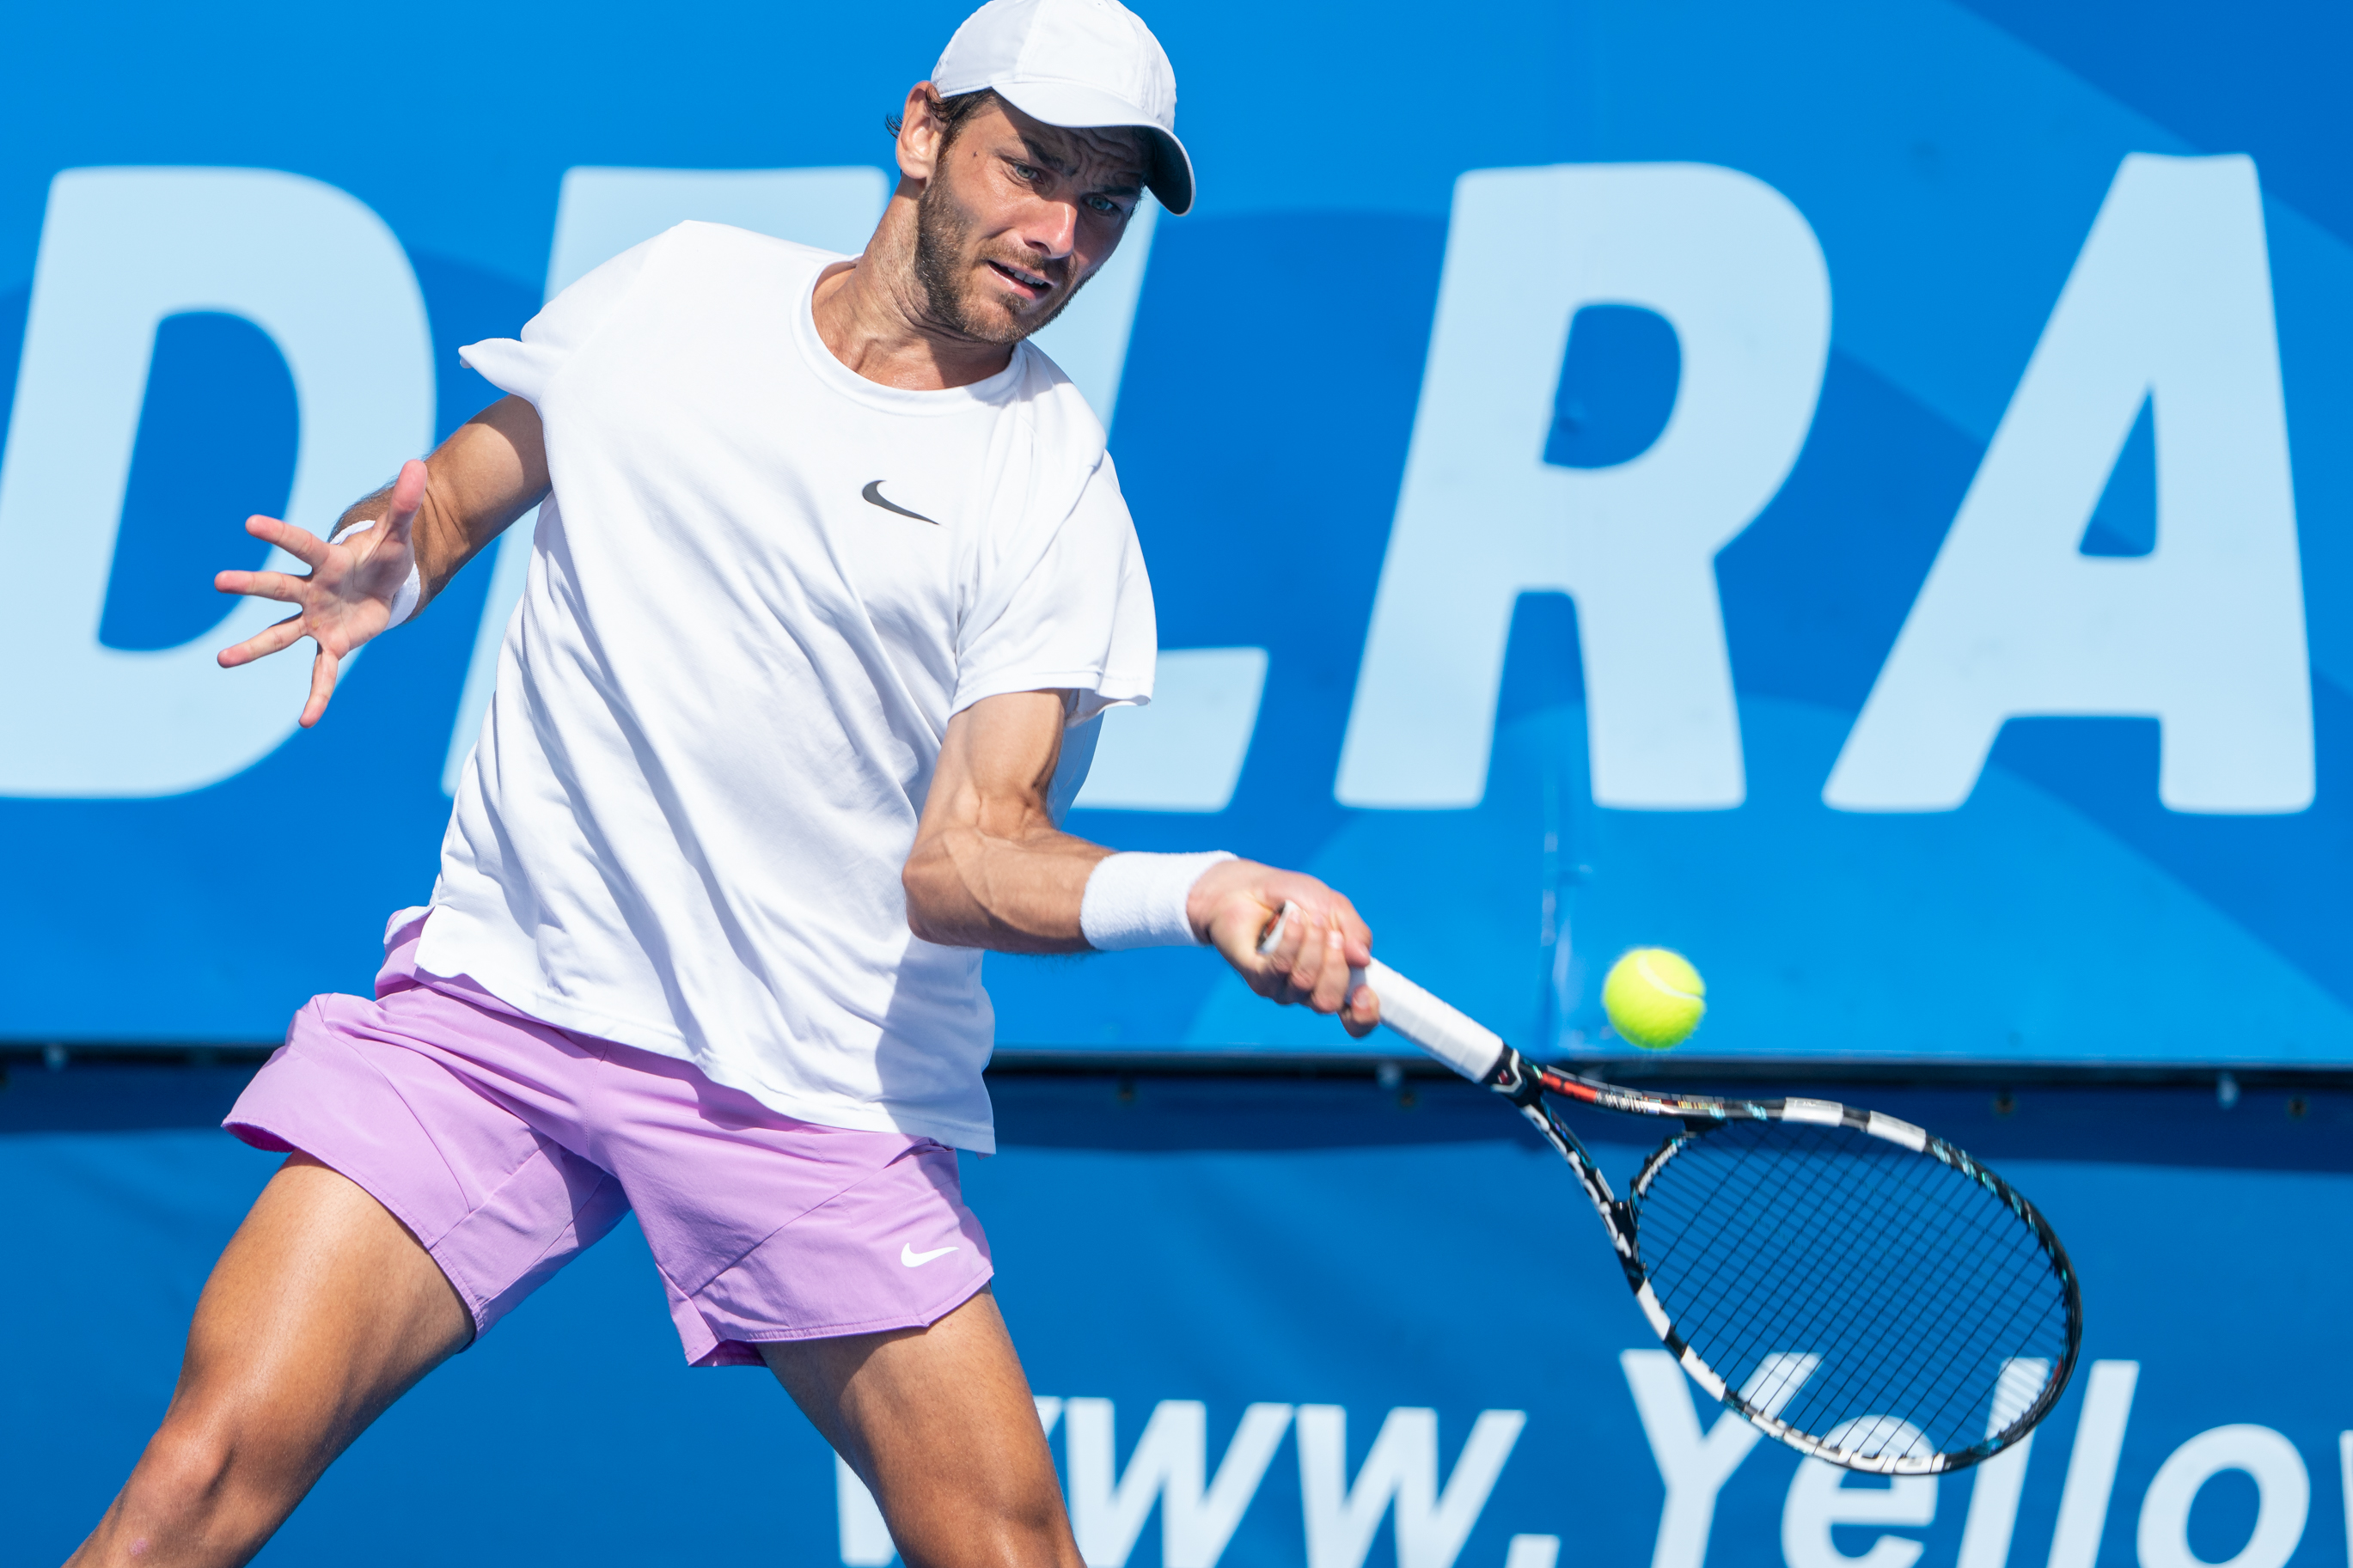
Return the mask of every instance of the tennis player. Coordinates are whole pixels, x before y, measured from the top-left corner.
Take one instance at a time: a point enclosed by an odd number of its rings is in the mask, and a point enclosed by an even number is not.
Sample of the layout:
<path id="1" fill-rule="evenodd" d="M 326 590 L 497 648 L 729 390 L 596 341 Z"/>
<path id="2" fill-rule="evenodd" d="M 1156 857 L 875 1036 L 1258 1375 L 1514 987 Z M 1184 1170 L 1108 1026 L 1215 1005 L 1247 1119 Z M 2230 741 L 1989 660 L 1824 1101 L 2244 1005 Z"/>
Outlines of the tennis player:
<path id="1" fill-rule="evenodd" d="M 431 904 L 393 916 L 375 996 L 314 998 L 227 1121 L 245 1142 L 290 1154 L 225 1251 L 198 1303 L 180 1381 L 161 1428 L 75 1563 L 165 1565 L 244 1563 L 375 1416 L 635 1210 L 660 1272 L 687 1357 L 696 1365 L 765 1364 L 870 1487 L 910 1565 L 1079 1564 L 1047 1444 L 989 1284 L 987 1239 L 960 1196 L 955 1151 L 994 1147 L 982 1072 L 993 1037 L 979 955 L 1211 943 L 1259 993 L 1371 1028 L 1377 1005 L 1347 973 L 1370 959 L 1367 931 L 1347 901 L 1313 879 L 1222 855 L 1115 854 L 1058 831 L 1066 732 L 1151 691 L 1156 645 L 1150 585 L 1099 423 L 1071 383 L 1029 342 L 1113 251 L 1145 190 L 1181 215 L 1195 197 L 1166 55 L 1115 0 L 992 0 L 962 26 L 895 125 L 900 184 L 863 255 L 848 258 L 714 225 L 683 224 L 584 277 L 511 340 L 473 344 L 465 359 L 508 395 L 346 515 L 332 543 L 269 518 L 248 527 L 310 565 L 308 576 L 225 572 L 218 586 L 292 605 L 293 616 L 220 657 L 230 667 L 315 640 L 306 726 L 325 710 L 342 658 L 421 608 L 511 521 L 540 505 L 527 585 L 446 837 Z M 1285 904 L 1298 907 L 1272 953 L 1255 943 Z"/>

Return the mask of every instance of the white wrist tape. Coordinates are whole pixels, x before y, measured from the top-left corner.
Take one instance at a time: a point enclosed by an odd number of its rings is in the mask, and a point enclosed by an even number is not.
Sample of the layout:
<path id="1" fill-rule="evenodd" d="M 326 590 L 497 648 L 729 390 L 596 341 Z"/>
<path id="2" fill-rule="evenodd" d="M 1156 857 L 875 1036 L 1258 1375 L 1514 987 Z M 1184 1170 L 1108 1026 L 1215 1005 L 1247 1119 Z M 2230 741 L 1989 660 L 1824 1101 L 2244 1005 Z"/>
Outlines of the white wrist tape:
<path id="1" fill-rule="evenodd" d="M 1217 863 L 1236 858 L 1227 851 L 1186 854 L 1118 853 L 1096 863 L 1082 895 L 1081 920 L 1082 935 L 1092 947 L 1103 951 L 1199 943 L 1187 911 L 1188 894 L 1202 874 Z"/>
<path id="2" fill-rule="evenodd" d="M 415 613 L 421 598 L 421 573 L 413 562 L 411 570 L 392 601 L 389 618 L 385 629 L 389 630 L 402 624 Z"/>

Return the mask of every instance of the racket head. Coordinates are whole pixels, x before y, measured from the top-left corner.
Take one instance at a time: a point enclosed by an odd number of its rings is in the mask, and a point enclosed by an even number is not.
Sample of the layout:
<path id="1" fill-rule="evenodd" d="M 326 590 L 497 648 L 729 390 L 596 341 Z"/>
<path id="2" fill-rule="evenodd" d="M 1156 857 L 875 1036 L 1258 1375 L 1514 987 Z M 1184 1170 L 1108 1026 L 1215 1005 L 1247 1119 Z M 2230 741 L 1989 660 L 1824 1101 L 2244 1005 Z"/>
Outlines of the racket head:
<path id="1" fill-rule="evenodd" d="M 1767 1102 L 1715 1101 L 1651 1155 L 1636 1177 L 1624 1212 L 1635 1247 L 1627 1273 L 1653 1327 L 1698 1383 L 1767 1433 L 1813 1457 L 1873 1474 L 1934 1474 L 1975 1464 L 2018 1441 L 2053 1406 L 2073 1372 L 2080 1344 L 2082 1308 L 2076 1276 L 2054 1231 L 2028 1200 L 1968 1154 L 1899 1120 L 1816 1100 Z"/>

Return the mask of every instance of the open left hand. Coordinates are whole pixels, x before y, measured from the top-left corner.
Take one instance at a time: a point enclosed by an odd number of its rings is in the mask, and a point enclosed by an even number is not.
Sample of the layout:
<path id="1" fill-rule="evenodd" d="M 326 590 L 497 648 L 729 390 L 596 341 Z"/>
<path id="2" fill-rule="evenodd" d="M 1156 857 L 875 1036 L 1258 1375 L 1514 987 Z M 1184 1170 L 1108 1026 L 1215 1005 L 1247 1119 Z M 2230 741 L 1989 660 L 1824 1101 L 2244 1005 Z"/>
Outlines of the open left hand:
<path id="1" fill-rule="evenodd" d="M 1302 1005 L 1320 1013 L 1335 1014 L 1351 1035 L 1363 1037 L 1378 1024 L 1378 1002 L 1369 988 L 1351 982 L 1351 970 L 1360 970 L 1371 961 L 1371 932 L 1347 899 L 1314 878 L 1239 858 L 1212 866 L 1193 887 L 1187 910 L 1197 933 L 1216 948 L 1257 993 L 1284 1005 Z M 1259 946 L 1287 906 L 1291 911 L 1272 949 L 1262 953 Z"/>
<path id="2" fill-rule="evenodd" d="M 296 614 L 217 655 L 219 666 L 233 668 L 280 651 L 306 636 L 317 644 L 311 689 L 299 722 L 307 729 L 321 719 L 335 688 L 340 662 L 389 626 L 395 601 L 414 565 L 413 525 L 426 495 L 427 471 L 424 462 L 407 461 L 385 499 L 383 518 L 330 542 L 278 519 L 255 515 L 247 521 L 247 532 L 280 548 L 312 569 L 301 578 L 279 572 L 224 571 L 216 575 L 217 591 L 275 600 L 297 606 Z"/>

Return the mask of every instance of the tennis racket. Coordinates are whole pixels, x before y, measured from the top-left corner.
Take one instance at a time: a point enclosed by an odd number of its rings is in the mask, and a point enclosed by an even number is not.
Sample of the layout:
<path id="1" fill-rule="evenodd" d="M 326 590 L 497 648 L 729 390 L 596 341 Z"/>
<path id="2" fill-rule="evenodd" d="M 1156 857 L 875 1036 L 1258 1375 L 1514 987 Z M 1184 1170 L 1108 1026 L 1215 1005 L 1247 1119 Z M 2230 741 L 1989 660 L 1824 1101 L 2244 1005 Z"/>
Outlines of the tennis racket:
<path id="1" fill-rule="evenodd" d="M 2021 1439 L 2058 1401 L 2077 1360 L 2082 1320 L 2078 1283 L 2061 1241 L 2030 1202 L 1968 1154 L 1896 1118 L 1816 1099 L 1742 1100 L 1637 1091 L 1524 1058 L 1496 1035 L 1377 960 L 1361 974 L 1378 997 L 1383 1023 L 1466 1078 L 1506 1096 L 1567 1163 L 1597 1211 L 1645 1318 L 1689 1374 L 1713 1396 L 1800 1452 L 1859 1471 L 1930 1475 L 1978 1463 Z M 1642 1164 L 1621 1201 L 1551 1102 L 1552 1096 L 1604 1110 L 1682 1122 Z"/>

